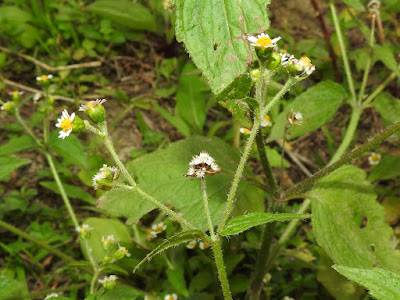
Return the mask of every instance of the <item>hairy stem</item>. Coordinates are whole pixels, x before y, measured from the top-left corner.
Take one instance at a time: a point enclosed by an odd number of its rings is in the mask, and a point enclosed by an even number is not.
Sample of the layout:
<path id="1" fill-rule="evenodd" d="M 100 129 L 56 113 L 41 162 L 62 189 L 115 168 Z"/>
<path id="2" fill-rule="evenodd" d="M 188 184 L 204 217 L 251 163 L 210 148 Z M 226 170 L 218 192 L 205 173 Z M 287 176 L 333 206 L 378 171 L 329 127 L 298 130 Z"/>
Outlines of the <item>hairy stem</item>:
<path id="1" fill-rule="evenodd" d="M 206 215 L 207 221 L 209 228 L 211 239 L 213 239 L 215 238 L 215 234 L 212 222 L 208 204 L 209 199 L 208 199 L 206 182 L 205 178 L 201 178 L 201 187 L 203 199 L 204 210 Z"/>
<path id="2" fill-rule="evenodd" d="M 224 297 L 225 300 L 232 300 L 232 297 L 230 289 L 226 271 L 223 256 L 221 245 L 222 242 L 219 236 L 216 236 L 216 238 L 211 240 L 212 248 L 217 269 L 219 278 L 221 283 L 223 293 Z"/>

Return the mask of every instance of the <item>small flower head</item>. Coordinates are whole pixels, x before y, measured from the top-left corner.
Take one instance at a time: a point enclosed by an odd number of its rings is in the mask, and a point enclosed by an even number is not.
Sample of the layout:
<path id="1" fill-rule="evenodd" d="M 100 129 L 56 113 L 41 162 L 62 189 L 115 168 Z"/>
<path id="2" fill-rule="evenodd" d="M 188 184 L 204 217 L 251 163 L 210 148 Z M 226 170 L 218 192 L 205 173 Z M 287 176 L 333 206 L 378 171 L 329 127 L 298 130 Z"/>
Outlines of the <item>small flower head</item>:
<path id="1" fill-rule="evenodd" d="M 117 260 L 119 260 L 126 256 L 126 257 L 130 257 L 131 255 L 125 247 L 119 246 L 119 248 L 115 251 L 114 255 L 114 259 Z"/>
<path id="2" fill-rule="evenodd" d="M 287 69 L 290 75 L 293 76 L 299 80 L 301 80 L 307 77 L 312 74 L 315 70 L 315 66 L 313 65 L 312 65 L 311 61 L 308 57 L 304 56 L 299 59 L 299 60 L 294 57 L 294 56 L 290 56 L 287 65 Z"/>
<path id="3" fill-rule="evenodd" d="M 273 276 L 269 273 L 266 273 L 263 278 L 263 282 L 266 283 L 270 281 L 272 277 Z"/>
<path id="4" fill-rule="evenodd" d="M 116 279 L 117 281 L 118 277 L 114 275 L 109 275 L 111 276 L 107 276 L 102 279 L 99 279 L 98 282 L 102 284 L 104 289 L 107 291 L 112 290 L 114 289 L 116 284 Z"/>
<path id="5" fill-rule="evenodd" d="M 205 174 L 212 175 L 213 175 L 220 172 L 221 168 L 215 163 L 214 158 L 211 157 L 206 151 L 202 151 L 199 156 L 193 156 L 193 157 L 189 164 L 189 169 L 186 174 L 183 175 L 186 177 L 191 177 L 204 178 Z"/>
<path id="6" fill-rule="evenodd" d="M 171 11 L 173 7 L 173 1 L 171 0 L 163 0 L 163 3 L 162 4 L 164 9 L 170 11 Z"/>
<path id="7" fill-rule="evenodd" d="M 196 247 L 197 243 L 197 241 L 195 240 L 193 240 L 189 242 L 186 246 L 186 248 L 190 249 L 194 249 Z"/>
<path id="8" fill-rule="evenodd" d="M 290 125 L 294 125 L 292 124 L 298 125 L 302 125 L 303 119 L 303 117 L 301 113 L 299 112 L 294 112 L 293 109 L 289 112 L 288 117 L 288 121 Z"/>
<path id="9" fill-rule="evenodd" d="M 120 173 L 119 169 L 116 166 L 112 167 L 108 167 L 105 163 L 102 168 L 99 169 L 98 173 L 95 174 L 92 180 L 93 185 L 95 189 L 99 189 L 108 190 L 114 187 L 114 181 L 118 179 Z"/>
<path id="10" fill-rule="evenodd" d="M 204 250 L 210 247 L 211 245 L 209 242 L 205 241 L 201 241 L 199 244 L 199 248 L 202 250 Z"/>
<path id="11" fill-rule="evenodd" d="M 246 128 L 241 127 L 239 130 L 242 134 L 249 135 L 251 132 L 252 131 Z"/>
<path id="12" fill-rule="evenodd" d="M 117 246 L 117 242 L 114 237 L 113 235 L 109 235 L 106 237 L 102 237 L 103 248 L 108 252 L 112 252 L 116 250 Z"/>
<path id="13" fill-rule="evenodd" d="M 259 78 L 260 74 L 260 69 L 256 68 L 258 69 L 252 69 L 249 73 L 250 76 L 253 82 L 257 82 Z"/>
<path id="14" fill-rule="evenodd" d="M 36 77 L 36 80 L 42 85 L 46 87 L 49 86 L 50 83 L 50 79 L 54 78 L 53 77 L 53 75 L 49 74 L 47 75 L 43 75 Z"/>
<path id="15" fill-rule="evenodd" d="M 287 296 L 285 296 L 281 299 L 284 300 L 296 300 L 294 298 Z"/>
<path id="16" fill-rule="evenodd" d="M 9 114 L 12 115 L 14 114 L 16 107 L 15 102 L 11 101 L 8 101 L 4 103 L 2 102 L 1 101 L 2 105 L 0 108 L 2 110 L 3 110 Z"/>
<path id="17" fill-rule="evenodd" d="M 381 159 L 381 155 L 378 153 L 373 152 L 368 158 L 368 161 L 370 165 L 375 165 L 379 164 L 379 163 Z"/>
<path id="18" fill-rule="evenodd" d="M 251 46 L 255 47 L 256 48 L 266 49 L 269 48 L 273 48 L 277 46 L 277 42 L 282 38 L 280 37 L 276 37 L 278 38 L 271 39 L 269 35 L 264 33 L 262 33 L 257 36 L 248 36 L 247 39 L 251 42 Z"/>
<path id="19" fill-rule="evenodd" d="M 178 298 L 179 297 L 175 294 L 167 294 L 164 298 L 164 300 L 177 300 Z"/>
<path id="20" fill-rule="evenodd" d="M 161 233 L 166 230 L 167 226 L 162 222 L 153 225 L 152 228 L 152 229 L 157 235 Z"/>
<path id="21" fill-rule="evenodd" d="M 77 225 L 76 230 L 81 238 L 84 239 L 86 239 L 90 237 L 90 231 L 94 230 L 93 229 L 93 227 L 91 227 L 87 224 L 83 224 L 82 226 L 78 226 Z"/>
<path id="22" fill-rule="evenodd" d="M 263 119 L 261 121 L 261 126 L 264 127 L 268 127 L 272 126 L 272 123 L 270 118 L 269 115 L 265 115 Z"/>
<path id="23" fill-rule="evenodd" d="M 157 237 L 157 233 L 153 230 L 149 228 L 150 229 L 146 229 L 146 234 L 147 240 L 151 240 Z"/>
<path id="24" fill-rule="evenodd" d="M 83 111 L 96 123 L 101 123 L 105 121 L 106 114 L 103 105 L 104 102 L 106 102 L 106 99 L 96 99 L 98 100 L 88 102 L 87 104 L 83 105 L 80 106 L 79 111 Z"/>
<path id="25" fill-rule="evenodd" d="M 15 90 L 15 91 L 9 93 L 9 95 L 13 96 L 12 97 L 12 100 L 15 101 L 19 101 L 21 97 L 21 95 L 25 94 L 24 93 L 23 91 L 19 91 Z"/>
<path id="26" fill-rule="evenodd" d="M 52 293 L 48 295 L 43 299 L 45 300 L 53 298 L 55 298 L 59 297 L 59 294 L 56 293 Z"/>
<path id="27" fill-rule="evenodd" d="M 75 112 L 70 115 L 66 109 L 63 110 L 61 118 L 57 119 L 57 123 L 58 122 L 55 126 L 61 129 L 58 137 L 63 139 L 68 136 L 73 131 L 78 132 L 82 131 L 85 127 L 84 123 L 80 118 L 75 116 Z"/>

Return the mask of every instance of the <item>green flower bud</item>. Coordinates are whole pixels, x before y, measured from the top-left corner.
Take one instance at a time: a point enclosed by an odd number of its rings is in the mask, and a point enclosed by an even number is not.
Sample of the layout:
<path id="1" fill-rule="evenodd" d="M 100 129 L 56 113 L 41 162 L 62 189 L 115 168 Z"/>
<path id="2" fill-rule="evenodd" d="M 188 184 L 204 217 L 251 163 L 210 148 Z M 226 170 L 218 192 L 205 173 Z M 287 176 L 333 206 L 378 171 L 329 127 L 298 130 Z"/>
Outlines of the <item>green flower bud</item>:
<path id="1" fill-rule="evenodd" d="M 121 259 L 126 256 L 129 257 L 130 257 L 130 253 L 128 251 L 125 247 L 121 247 L 121 245 L 118 250 L 115 251 L 114 256 L 114 260 L 116 261 Z"/>
<path id="2" fill-rule="evenodd" d="M 76 227 L 76 230 L 79 234 L 80 238 L 84 239 L 88 239 L 90 236 L 90 231 L 94 229 L 93 228 L 86 224 L 84 224 L 81 226 Z"/>
<path id="3" fill-rule="evenodd" d="M 83 120 L 77 116 L 76 115 L 72 123 L 73 125 L 73 130 L 71 131 L 76 132 L 80 132 L 84 131 L 86 126 Z"/>
<path id="4" fill-rule="evenodd" d="M 117 242 L 114 237 L 113 235 L 108 235 L 110 236 L 104 237 L 103 235 L 102 240 L 104 250 L 110 253 L 114 252 L 116 250 L 117 246 Z"/>
<path id="5" fill-rule="evenodd" d="M 2 103 L 2 107 L 1 105 L 0 109 L 6 111 L 8 114 L 13 115 L 15 112 L 16 106 L 14 102 L 8 101 L 4 103 Z"/>
<path id="6" fill-rule="evenodd" d="M 21 96 L 24 92 L 20 92 L 16 90 L 8 94 L 11 94 L 12 98 L 13 101 L 18 102 L 20 100 Z"/>
<path id="7" fill-rule="evenodd" d="M 302 80 L 306 78 L 310 75 L 312 74 L 315 69 L 315 65 L 312 65 L 311 61 L 308 57 L 304 56 L 299 60 L 293 57 L 290 58 L 286 66 L 289 74 L 294 77 L 295 77 L 299 80 Z"/>
<path id="8" fill-rule="evenodd" d="M 102 104 L 107 101 L 105 99 L 99 100 L 101 99 L 96 99 L 98 100 L 88 102 L 87 104 L 83 105 L 82 104 L 78 111 L 84 111 L 90 118 L 90 119 L 96 123 L 101 123 L 105 121 L 106 117 L 106 112 Z"/>
<path id="9" fill-rule="evenodd" d="M 118 277 L 114 275 L 110 275 L 110 276 L 107 277 L 107 276 L 103 279 L 99 279 L 98 282 L 102 284 L 104 289 L 107 291 L 113 290 L 114 289 L 116 285 L 116 281 Z"/>

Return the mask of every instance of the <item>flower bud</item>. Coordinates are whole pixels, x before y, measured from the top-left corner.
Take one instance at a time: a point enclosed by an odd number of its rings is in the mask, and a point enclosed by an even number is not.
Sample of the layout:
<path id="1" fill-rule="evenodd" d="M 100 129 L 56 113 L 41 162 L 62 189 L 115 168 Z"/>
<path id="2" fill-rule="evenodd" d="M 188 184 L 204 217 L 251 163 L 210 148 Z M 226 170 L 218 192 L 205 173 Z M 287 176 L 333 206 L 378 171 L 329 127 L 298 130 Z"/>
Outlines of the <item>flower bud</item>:
<path id="1" fill-rule="evenodd" d="M 315 69 L 315 65 L 312 65 L 311 61 L 308 57 L 304 56 L 299 59 L 299 60 L 293 56 L 289 58 L 289 60 L 287 64 L 287 69 L 290 75 L 298 79 L 298 80 L 302 80 L 306 78 L 310 75 L 312 74 Z"/>
<path id="2" fill-rule="evenodd" d="M 80 238 L 84 239 L 88 239 L 90 236 L 90 231 L 94 230 L 93 229 L 93 227 L 91 227 L 87 224 L 84 224 L 81 226 L 76 227 L 76 230 L 79 234 Z"/>
<path id="3" fill-rule="evenodd" d="M 106 117 L 106 113 L 104 108 L 102 104 L 107 101 L 105 100 L 107 99 L 96 99 L 98 100 L 88 102 L 87 104 L 83 105 L 82 104 L 78 111 L 84 111 L 90 118 L 90 119 L 96 123 L 100 123 L 104 122 Z"/>
<path id="4" fill-rule="evenodd" d="M 96 189 L 100 189 L 107 190 L 112 189 L 114 186 L 114 182 L 118 179 L 120 172 L 118 168 L 116 167 L 108 167 L 108 166 L 104 164 L 97 174 L 95 174 L 92 180 L 94 188 Z"/>
<path id="5" fill-rule="evenodd" d="M 24 92 L 15 90 L 16 91 L 14 91 L 10 93 L 9 93 L 12 97 L 12 99 L 13 101 L 18 102 L 20 100 L 21 96 Z"/>
<path id="6" fill-rule="evenodd" d="M 98 282 L 102 284 L 104 289 L 107 291 L 113 290 L 114 289 L 116 285 L 116 281 L 118 277 L 114 275 L 110 275 L 110 276 L 107 277 L 107 276 L 103 279 L 99 279 Z"/>
<path id="7" fill-rule="evenodd" d="M 15 111 L 16 107 L 15 103 L 10 101 L 6 101 L 8 102 L 2 103 L 2 107 L 1 105 L 0 109 L 6 111 L 8 114 L 13 115 Z"/>
<path id="8" fill-rule="evenodd" d="M 84 131 L 86 126 L 83 120 L 77 116 L 76 115 L 72 123 L 73 125 L 73 132 L 80 132 Z"/>
<path id="9" fill-rule="evenodd" d="M 130 254 L 126 248 L 124 247 L 119 246 L 119 248 L 115 251 L 114 256 L 113 255 L 115 261 L 119 260 L 126 256 L 129 257 L 130 257 Z"/>
<path id="10" fill-rule="evenodd" d="M 103 235 L 102 240 L 104 250 L 110 253 L 114 252 L 116 250 L 117 246 L 117 242 L 114 237 L 113 235 L 108 235 L 110 236 L 104 237 Z"/>

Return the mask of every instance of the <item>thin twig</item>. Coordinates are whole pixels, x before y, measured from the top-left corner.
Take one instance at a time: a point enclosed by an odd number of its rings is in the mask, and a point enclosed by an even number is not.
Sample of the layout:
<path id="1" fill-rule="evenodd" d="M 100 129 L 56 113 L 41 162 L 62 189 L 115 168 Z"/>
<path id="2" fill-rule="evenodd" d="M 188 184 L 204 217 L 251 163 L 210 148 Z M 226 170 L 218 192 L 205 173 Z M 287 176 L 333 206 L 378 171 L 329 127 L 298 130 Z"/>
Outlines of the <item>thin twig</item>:
<path id="1" fill-rule="evenodd" d="M 85 63 L 75 64 L 64 66 L 53 67 L 46 64 L 38 60 L 31 56 L 13 51 L 7 48 L 0 46 L 0 50 L 10 54 L 13 54 L 21 57 L 34 63 L 42 68 L 52 72 L 75 69 L 84 68 L 99 67 L 103 64 L 102 63 L 101 61 L 94 61 Z"/>

